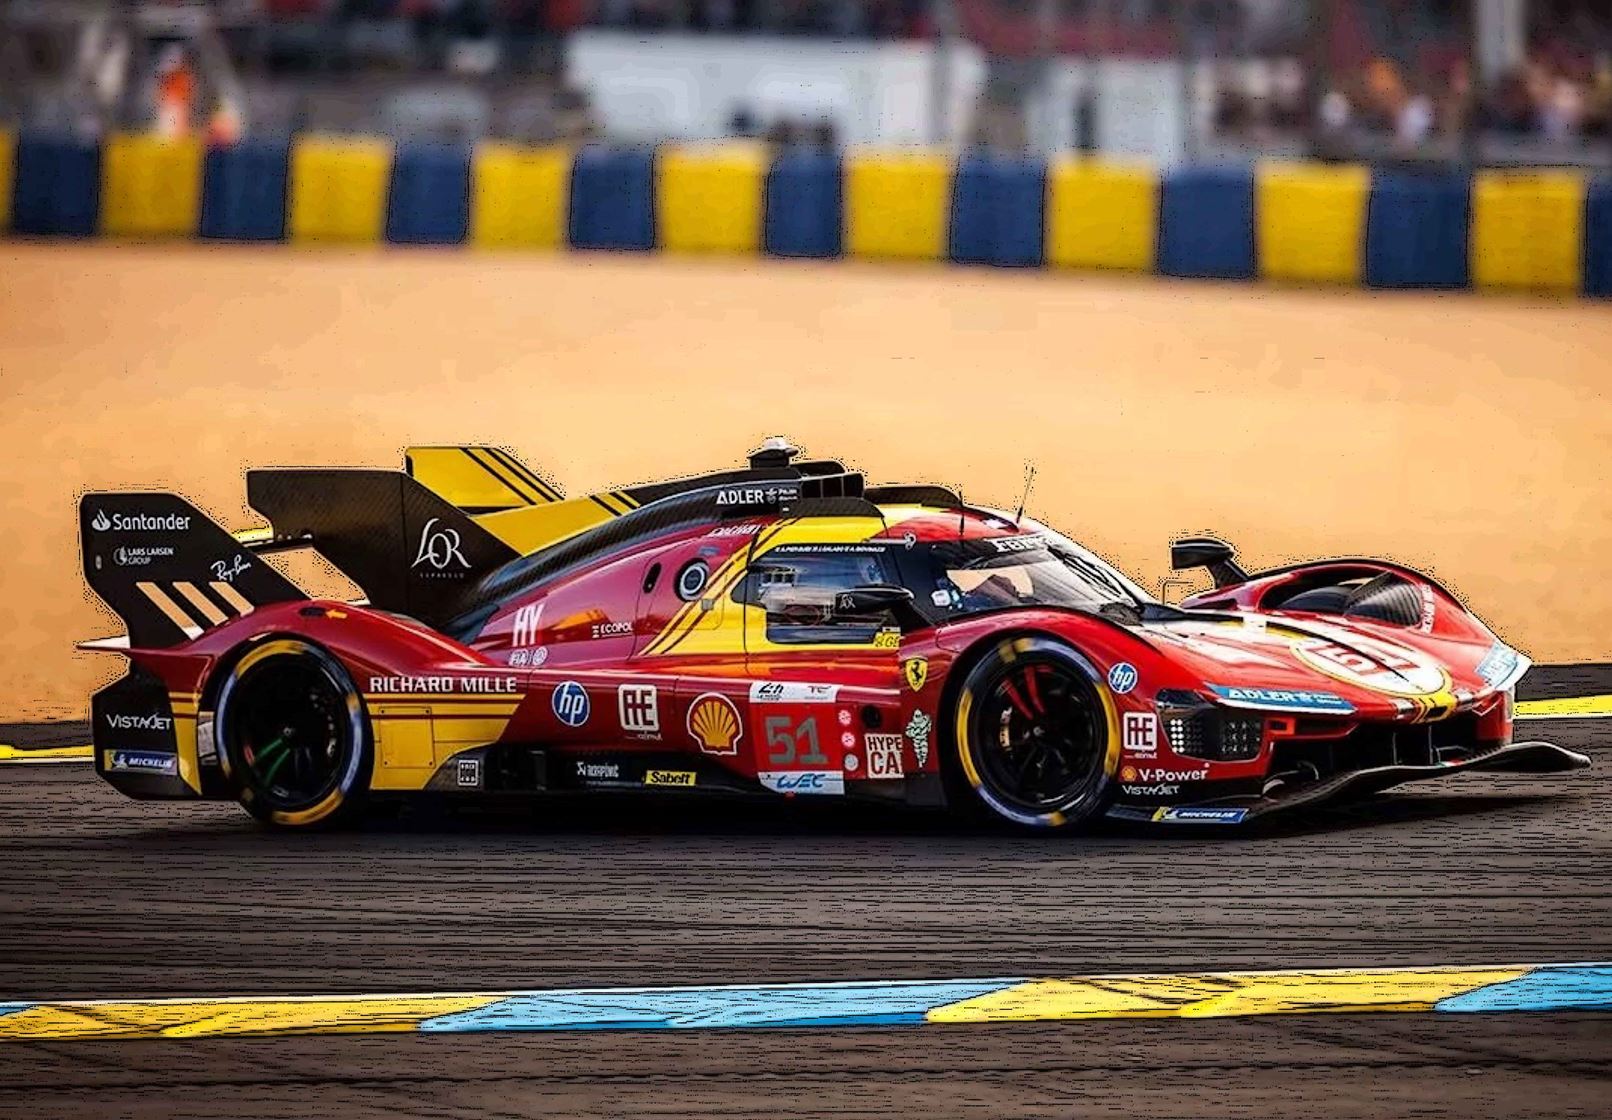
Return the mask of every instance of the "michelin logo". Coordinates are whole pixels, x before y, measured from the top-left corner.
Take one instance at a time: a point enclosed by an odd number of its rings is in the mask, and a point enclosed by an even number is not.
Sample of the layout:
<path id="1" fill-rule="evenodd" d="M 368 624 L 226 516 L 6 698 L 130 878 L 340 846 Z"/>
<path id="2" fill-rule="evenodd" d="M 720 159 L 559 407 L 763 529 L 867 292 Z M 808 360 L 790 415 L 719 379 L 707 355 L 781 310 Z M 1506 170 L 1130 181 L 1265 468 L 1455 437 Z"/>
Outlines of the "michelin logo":
<path id="1" fill-rule="evenodd" d="M 1301 690 L 1215 685 L 1209 685 L 1210 690 L 1228 704 L 1236 706 L 1329 714 L 1348 714 L 1356 710 L 1350 702 L 1336 694 Z"/>
<path id="2" fill-rule="evenodd" d="M 166 774 L 177 774 L 177 756 L 152 752 L 124 751 L 110 751 L 109 769 L 116 771 L 137 771 Z"/>
<path id="3" fill-rule="evenodd" d="M 1174 823 L 1241 824 L 1247 816 L 1247 809 L 1227 809 L 1180 807 L 1159 809 L 1152 818 L 1155 822 Z"/>

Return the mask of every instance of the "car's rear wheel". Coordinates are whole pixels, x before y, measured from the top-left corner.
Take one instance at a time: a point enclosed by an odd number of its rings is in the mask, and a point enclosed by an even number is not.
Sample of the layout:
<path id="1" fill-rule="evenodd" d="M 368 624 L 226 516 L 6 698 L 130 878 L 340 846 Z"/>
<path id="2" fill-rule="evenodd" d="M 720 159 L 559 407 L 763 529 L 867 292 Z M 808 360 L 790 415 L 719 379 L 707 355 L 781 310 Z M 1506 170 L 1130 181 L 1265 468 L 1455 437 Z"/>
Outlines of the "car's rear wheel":
<path id="1" fill-rule="evenodd" d="M 251 650 L 232 666 L 218 693 L 214 728 L 220 762 L 244 807 L 260 820 L 280 826 L 299 827 L 334 824 L 355 814 L 367 791 L 372 760 L 371 738 L 363 705 L 348 673 L 334 657 L 314 645 L 293 639 L 271 640 Z"/>
<path id="2" fill-rule="evenodd" d="M 968 669 L 956 696 L 952 732 L 953 756 L 964 802 L 1008 825 L 1038 829 L 1068 829 L 1102 816 L 1115 795 L 1114 773 L 1118 756 L 1110 712 L 1095 666 L 1070 646 L 1049 638 L 1027 637 L 999 643 L 979 656 Z"/>

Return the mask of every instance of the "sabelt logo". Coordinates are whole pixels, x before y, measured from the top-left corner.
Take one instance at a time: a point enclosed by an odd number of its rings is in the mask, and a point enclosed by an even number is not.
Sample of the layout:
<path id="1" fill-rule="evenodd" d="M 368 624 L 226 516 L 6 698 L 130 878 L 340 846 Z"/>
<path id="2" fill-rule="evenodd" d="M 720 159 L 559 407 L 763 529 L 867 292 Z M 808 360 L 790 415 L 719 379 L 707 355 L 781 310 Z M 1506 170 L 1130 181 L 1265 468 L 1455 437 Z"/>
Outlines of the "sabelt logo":
<path id="1" fill-rule="evenodd" d="M 644 785 L 653 786 L 691 787 L 696 785 L 696 772 L 685 771 L 657 770 L 652 769 L 646 772 L 644 778 Z"/>
<path id="2" fill-rule="evenodd" d="M 169 717 L 156 714 L 146 715 L 136 715 L 107 713 L 104 718 L 110 727 L 117 730 L 170 731 L 174 721 Z"/>
<path id="3" fill-rule="evenodd" d="M 104 510 L 98 510 L 90 522 L 92 529 L 101 532 L 111 531 L 126 532 L 177 531 L 185 531 L 190 528 L 191 516 L 184 514 L 172 514 L 162 515 L 114 513 L 109 517 Z"/>

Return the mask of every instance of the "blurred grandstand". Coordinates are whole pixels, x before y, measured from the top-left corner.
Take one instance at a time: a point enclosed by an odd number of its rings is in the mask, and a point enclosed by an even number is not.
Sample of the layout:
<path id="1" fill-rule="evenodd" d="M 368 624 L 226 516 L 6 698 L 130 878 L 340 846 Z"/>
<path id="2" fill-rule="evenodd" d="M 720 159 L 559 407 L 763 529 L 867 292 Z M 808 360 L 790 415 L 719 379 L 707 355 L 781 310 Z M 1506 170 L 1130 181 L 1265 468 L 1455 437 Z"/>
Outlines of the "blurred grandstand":
<path id="1" fill-rule="evenodd" d="M 818 144 L 971 144 L 1041 153 L 1075 149 L 1145 156 L 1160 162 L 1287 155 L 1370 161 L 1612 165 L 1612 4 L 1595 0 L 222 0 L 210 3 L 0 1 L 0 119 L 23 127 L 95 134 L 117 129 L 201 132 L 212 142 L 311 131 L 383 134 L 402 140 L 654 141 L 747 135 Z"/>

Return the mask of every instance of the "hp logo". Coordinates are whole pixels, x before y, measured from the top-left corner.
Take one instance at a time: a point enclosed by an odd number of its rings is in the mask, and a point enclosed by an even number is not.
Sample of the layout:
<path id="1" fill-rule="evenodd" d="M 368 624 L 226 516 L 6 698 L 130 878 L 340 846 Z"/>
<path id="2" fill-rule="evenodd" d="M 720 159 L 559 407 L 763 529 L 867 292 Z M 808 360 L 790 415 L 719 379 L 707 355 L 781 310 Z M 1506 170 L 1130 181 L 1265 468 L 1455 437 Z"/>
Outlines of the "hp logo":
<path id="1" fill-rule="evenodd" d="M 586 723 L 589 717 L 591 707 L 589 697 L 583 686 L 574 681 L 565 681 L 555 688 L 552 698 L 552 707 L 555 717 L 562 723 L 569 727 L 579 727 Z"/>
<path id="2" fill-rule="evenodd" d="M 1133 690 L 1138 682 L 1139 674 L 1135 667 L 1129 662 L 1120 662 L 1111 667 L 1107 677 L 1108 684 L 1115 693 L 1121 695 L 1126 694 Z"/>

